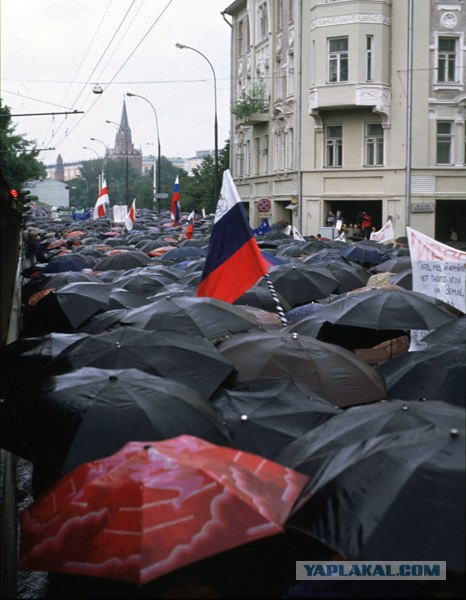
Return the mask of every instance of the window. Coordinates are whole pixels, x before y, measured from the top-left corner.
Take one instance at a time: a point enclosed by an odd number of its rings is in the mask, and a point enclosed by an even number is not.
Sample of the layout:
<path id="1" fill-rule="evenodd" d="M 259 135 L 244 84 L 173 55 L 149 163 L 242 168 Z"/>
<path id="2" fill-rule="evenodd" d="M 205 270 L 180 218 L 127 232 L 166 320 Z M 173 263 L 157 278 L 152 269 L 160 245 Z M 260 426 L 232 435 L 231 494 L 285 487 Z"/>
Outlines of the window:
<path id="1" fill-rule="evenodd" d="M 267 2 L 262 2 L 258 7 L 258 17 L 257 21 L 258 25 L 258 41 L 264 40 L 268 34 L 268 21 L 267 6 Z"/>
<path id="2" fill-rule="evenodd" d="M 374 39 L 373 35 L 367 35 L 366 38 L 366 81 L 372 81 L 374 77 L 373 74 L 373 47 Z"/>
<path id="3" fill-rule="evenodd" d="M 291 128 L 285 131 L 285 168 L 289 170 L 294 168 L 294 130 Z"/>
<path id="4" fill-rule="evenodd" d="M 457 56 L 458 38 L 452 37 L 438 37 L 438 49 L 437 72 L 437 81 L 443 83 L 451 83 L 459 81 L 457 75 Z"/>
<path id="5" fill-rule="evenodd" d="M 348 38 L 344 38 L 338 38 L 330 39 L 328 45 L 329 50 L 328 67 L 328 82 L 337 82 L 348 81 Z"/>
<path id="6" fill-rule="evenodd" d="M 327 125 L 325 129 L 326 135 L 326 167 L 342 167 L 342 143 L 343 127 L 340 125 Z"/>
<path id="7" fill-rule="evenodd" d="M 260 174 L 261 160 L 261 150 L 260 137 L 258 137 L 254 139 L 255 159 L 254 164 L 255 170 L 255 174 L 258 175 Z"/>
<path id="8" fill-rule="evenodd" d="M 451 122 L 437 122 L 436 164 L 452 164 L 453 131 Z"/>
<path id="9" fill-rule="evenodd" d="M 276 25 L 277 30 L 281 30 L 283 27 L 283 0 L 277 0 L 276 7 L 276 19 L 277 27 Z"/>
<path id="10" fill-rule="evenodd" d="M 384 145 L 384 135 L 382 125 L 379 123 L 369 123 L 365 125 L 365 162 L 366 166 L 378 166 L 383 165 Z"/>

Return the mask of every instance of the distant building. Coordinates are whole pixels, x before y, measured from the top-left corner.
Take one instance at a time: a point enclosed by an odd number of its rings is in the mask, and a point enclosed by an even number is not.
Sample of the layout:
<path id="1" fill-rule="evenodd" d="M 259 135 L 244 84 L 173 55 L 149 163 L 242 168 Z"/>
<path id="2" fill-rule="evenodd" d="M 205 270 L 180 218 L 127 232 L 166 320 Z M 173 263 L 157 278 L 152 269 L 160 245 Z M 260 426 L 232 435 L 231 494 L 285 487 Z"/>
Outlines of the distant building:
<path id="1" fill-rule="evenodd" d="M 64 171 L 63 160 L 61 154 L 59 154 L 57 158 L 57 161 L 54 176 L 54 180 L 63 182 L 65 180 L 64 175 Z"/>
<path id="2" fill-rule="evenodd" d="M 131 130 L 129 126 L 125 102 L 123 100 L 123 105 L 119 128 L 116 135 L 115 144 L 114 148 L 109 151 L 108 156 L 109 160 L 116 159 L 126 159 L 128 156 L 129 164 L 141 174 L 143 173 L 143 165 L 142 154 L 140 150 L 135 149 L 132 140 Z"/>
<path id="3" fill-rule="evenodd" d="M 46 179 L 47 180 L 36 180 L 27 182 L 27 183 L 24 189 L 30 191 L 32 196 L 33 195 L 37 196 L 39 201 L 50 206 L 63 207 L 69 207 L 69 188 L 65 182 Z"/>

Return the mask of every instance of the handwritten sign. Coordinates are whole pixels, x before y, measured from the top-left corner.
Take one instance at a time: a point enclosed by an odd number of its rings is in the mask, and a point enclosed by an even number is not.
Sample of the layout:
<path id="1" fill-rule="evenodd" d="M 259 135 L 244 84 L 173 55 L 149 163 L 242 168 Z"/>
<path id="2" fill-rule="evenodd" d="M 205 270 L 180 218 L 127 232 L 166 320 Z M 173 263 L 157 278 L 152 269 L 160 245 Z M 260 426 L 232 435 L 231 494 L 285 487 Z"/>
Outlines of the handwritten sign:
<path id="1" fill-rule="evenodd" d="M 441 243 L 407 226 L 408 240 L 413 270 L 413 290 L 441 300 L 453 306 L 462 312 L 466 314 L 466 300 L 465 296 L 466 280 L 466 253 L 457 249 Z"/>
<path id="2" fill-rule="evenodd" d="M 395 238 L 393 226 L 391 220 L 388 220 L 383 227 L 379 230 L 370 234 L 370 239 L 379 242 L 383 243 L 391 240 Z"/>

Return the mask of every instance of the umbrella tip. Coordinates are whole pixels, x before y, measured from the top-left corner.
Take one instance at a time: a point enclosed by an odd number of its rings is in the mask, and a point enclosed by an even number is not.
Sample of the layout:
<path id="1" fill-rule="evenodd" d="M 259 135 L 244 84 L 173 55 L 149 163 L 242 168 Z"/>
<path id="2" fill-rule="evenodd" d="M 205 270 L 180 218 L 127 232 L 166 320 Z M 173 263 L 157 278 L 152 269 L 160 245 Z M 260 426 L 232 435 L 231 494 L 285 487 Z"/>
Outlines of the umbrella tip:
<path id="1" fill-rule="evenodd" d="M 115 375 L 110 375 L 108 379 L 109 379 L 109 381 L 113 382 L 118 380 L 118 377 Z"/>
<path id="2" fill-rule="evenodd" d="M 242 416 L 241 414 L 241 419 L 242 421 L 246 421 L 248 418 L 248 416 L 243 414 Z"/>
<path id="3" fill-rule="evenodd" d="M 291 335 L 291 338 L 294 339 L 299 339 L 299 334 L 295 332 L 294 331 Z"/>
<path id="4" fill-rule="evenodd" d="M 459 430 L 455 428 L 451 428 L 453 429 L 450 429 L 450 437 L 451 437 L 455 438 L 459 436 Z"/>

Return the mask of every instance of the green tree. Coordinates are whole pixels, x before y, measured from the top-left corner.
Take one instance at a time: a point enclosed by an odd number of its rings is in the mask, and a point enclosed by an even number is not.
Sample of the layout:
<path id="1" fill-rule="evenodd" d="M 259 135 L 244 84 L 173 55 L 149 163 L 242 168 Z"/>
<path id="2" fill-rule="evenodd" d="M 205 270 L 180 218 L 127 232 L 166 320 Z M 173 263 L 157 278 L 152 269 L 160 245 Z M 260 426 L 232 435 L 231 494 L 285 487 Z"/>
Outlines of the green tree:
<path id="1" fill-rule="evenodd" d="M 28 180 L 46 176 L 46 170 L 44 164 L 37 160 L 39 152 L 35 146 L 35 142 L 26 140 L 23 136 L 15 133 L 15 127 L 12 123 L 11 118 L 11 112 L 8 106 L 4 105 L 0 98 L 0 166 L 4 179 L 14 188 L 20 190 Z"/>
<path id="2" fill-rule="evenodd" d="M 215 164 L 214 159 L 211 155 L 206 155 L 201 163 L 198 167 L 193 168 L 192 176 L 187 178 L 185 190 L 182 197 L 182 207 L 183 211 L 190 211 L 195 210 L 200 213 L 204 207 L 206 213 L 211 213 L 215 212 L 218 199 L 214 199 Z M 221 187 L 223 172 L 229 168 L 230 152 L 230 141 L 226 140 L 224 148 L 219 151 L 219 187 Z"/>

